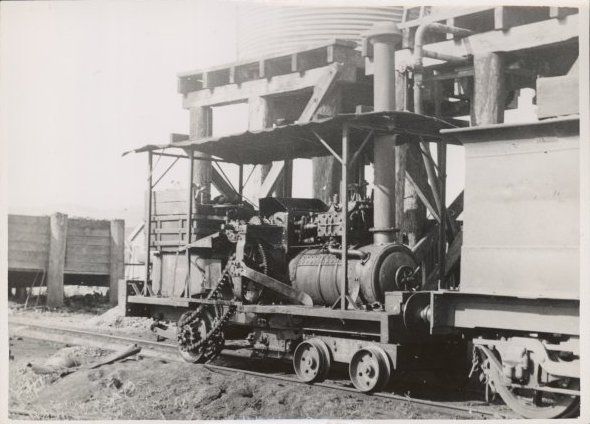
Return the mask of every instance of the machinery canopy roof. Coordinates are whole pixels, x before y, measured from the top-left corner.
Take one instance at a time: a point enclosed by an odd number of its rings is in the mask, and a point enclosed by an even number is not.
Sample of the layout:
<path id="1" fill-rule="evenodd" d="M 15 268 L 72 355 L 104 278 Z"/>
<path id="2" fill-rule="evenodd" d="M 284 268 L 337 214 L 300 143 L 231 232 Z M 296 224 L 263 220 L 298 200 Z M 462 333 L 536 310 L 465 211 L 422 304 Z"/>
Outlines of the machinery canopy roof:
<path id="1" fill-rule="evenodd" d="M 311 121 L 294 123 L 256 131 L 248 131 L 236 134 L 198 139 L 191 139 L 172 143 L 168 145 L 148 145 L 133 151 L 137 152 L 155 150 L 166 148 L 178 148 L 189 149 L 214 156 L 228 162 L 243 164 L 262 164 L 274 161 L 325 156 L 331 154 L 319 140 L 318 135 L 336 154 L 341 155 L 342 145 L 342 129 L 345 123 L 349 125 L 349 151 L 353 153 L 359 148 L 370 132 L 374 131 L 374 136 L 398 134 L 405 135 L 398 142 L 436 141 L 441 137 L 439 133 L 441 129 L 455 128 L 454 125 L 437 118 L 401 111 L 395 112 L 374 112 L 359 114 L 340 114 L 333 117 Z"/>

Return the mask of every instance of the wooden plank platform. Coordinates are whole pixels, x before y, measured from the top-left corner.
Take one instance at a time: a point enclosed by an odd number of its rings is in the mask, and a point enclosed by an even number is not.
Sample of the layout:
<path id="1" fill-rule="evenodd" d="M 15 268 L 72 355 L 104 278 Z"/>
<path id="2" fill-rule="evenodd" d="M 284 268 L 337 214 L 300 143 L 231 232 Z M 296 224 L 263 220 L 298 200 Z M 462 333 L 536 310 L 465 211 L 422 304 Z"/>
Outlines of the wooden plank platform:
<path id="1" fill-rule="evenodd" d="M 322 67 L 331 63 L 344 60 L 354 60 L 357 66 L 363 67 L 362 59 L 358 53 L 353 53 L 357 43 L 351 41 L 341 40 L 335 40 L 331 42 L 302 50 L 297 50 L 277 56 L 273 55 L 263 56 L 259 58 L 217 66 L 205 69 L 192 70 L 178 74 L 178 92 L 184 95 L 190 92 L 213 88 L 230 84 L 241 84 L 245 82 L 260 79 L 270 79 L 276 76 L 292 73 L 301 73 L 313 68 Z"/>

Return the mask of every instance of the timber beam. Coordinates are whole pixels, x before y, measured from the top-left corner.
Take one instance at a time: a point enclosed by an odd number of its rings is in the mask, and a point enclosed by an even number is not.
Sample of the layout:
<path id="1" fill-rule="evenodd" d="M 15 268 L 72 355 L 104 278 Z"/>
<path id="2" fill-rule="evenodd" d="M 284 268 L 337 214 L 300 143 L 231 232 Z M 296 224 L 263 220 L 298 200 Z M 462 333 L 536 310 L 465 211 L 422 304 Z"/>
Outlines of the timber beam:
<path id="1" fill-rule="evenodd" d="M 357 67 L 349 64 L 342 65 L 336 62 L 325 66 L 308 70 L 303 73 L 295 72 L 276 76 L 270 79 L 265 78 L 248 81 L 241 84 L 229 84 L 216 87 L 211 90 L 205 90 L 193 91 L 185 95 L 183 101 L 183 107 L 188 109 L 197 107 L 221 105 L 243 102 L 252 97 L 263 96 L 279 95 L 284 93 L 314 88 L 325 80 L 326 75 L 339 71 L 337 81 L 357 82 Z"/>
<path id="2" fill-rule="evenodd" d="M 178 74 L 178 91 L 184 95 L 190 92 L 213 88 L 230 84 L 238 84 L 258 79 L 270 79 L 276 76 L 296 72 L 301 73 L 314 68 L 318 68 L 334 62 L 348 63 L 357 67 L 363 67 L 363 60 L 359 53 L 355 51 L 356 43 L 351 41 L 343 40 L 335 40 L 328 44 L 321 45 L 305 50 L 299 50 L 277 56 L 271 55 L 245 61 L 231 63 L 206 69 L 189 71 Z"/>
<path id="3" fill-rule="evenodd" d="M 516 52 L 524 50 L 549 46 L 567 42 L 579 38 L 579 14 L 573 14 L 568 15 L 562 11 L 561 15 L 545 20 L 512 27 L 508 29 L 496 29 L 471 35 L 457 40 L 446 40 L 432 43 L 425 45 L 429 50 L 437 53 L 458 56 L 471 56 L 477 54 L 482 54 L 498 52 Z M 396 51 L 396 68 L 402 71 L 413 65 L 413 56 L 410 48 Z M 373 75 L 373 66 L 372 59 L 367 57 L 365 61 L 366 75 Z M 424 60 L 425 67 L 441 64 L 440 61 L 430 60 Z"/>

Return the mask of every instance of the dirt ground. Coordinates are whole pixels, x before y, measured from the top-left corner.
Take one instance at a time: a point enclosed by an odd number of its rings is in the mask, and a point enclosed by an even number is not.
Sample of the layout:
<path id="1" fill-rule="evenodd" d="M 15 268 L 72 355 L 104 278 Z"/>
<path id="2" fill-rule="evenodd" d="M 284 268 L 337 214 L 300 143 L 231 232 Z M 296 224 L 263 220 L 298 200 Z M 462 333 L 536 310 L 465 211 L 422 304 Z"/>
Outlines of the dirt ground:
<path id="1" fill-rule="evenodd" d="M 204 366 L 178 362 L 169 362 L 137 355 L 126 360 L 92 370 L 80 370 L 61 378 L 58 374 L 36 375 L 28 364 L 56 363 L 65 359 L 76 364 L 89 364 L 108 354 L 108 351 L 88 347 L 66 346 L 50 342 L 28 339 L 12 335 L 9 348 L 14 358 L 10 362 L 9 379 L 9 408 L 14 419 L 219 419 L 290 418 L 405 419 L 456 418 L 465 416 L 408 402 L 391 400 L 309 386 L 258 378 L 242 373 L 227 374 Z M 12 304 L 10 316 L 64 326 L 100 329 L 113 333 L 140 335 L 149 333 L 149 319 L 119 317 L 115 310 L 106 310 L 100 315 L 86 311 L 79 312 L 65 309 L 55 311 L 35 310 L 26 312 Z M 275 365 L 261 363 L 259 359 L 256 366 Z"/>
<path id="2" fill-rule="evenodd" d="M 368 398 L 353 394 L 330 391 L 321 388 L 262 379 L 239 373 L 229 375 L 208 369 L 206 366 L 172 362 L 138 356 L 93 370 L 81 370 L 61 378 L 57 375 L 37 375 L 26 365 L 69 355 L 82 364 L 94 361 L 108 353 L 94 348 L 66 347 L 43 341 L 14 338 L 11 342 L 11 352 L 15 358 L 10 365 L 10 392 L 9 407 L 12 418 L 40 419 L 78 419 L 82 418 L 121 419 L 233 419 L 274 418 L 405 418 L 452 418 L 452 414 L 446 414 L 407 402 L 395 402 L 378 398 Z M 24 411 L 29 412 L 28 416 L 19 415 Z"/>

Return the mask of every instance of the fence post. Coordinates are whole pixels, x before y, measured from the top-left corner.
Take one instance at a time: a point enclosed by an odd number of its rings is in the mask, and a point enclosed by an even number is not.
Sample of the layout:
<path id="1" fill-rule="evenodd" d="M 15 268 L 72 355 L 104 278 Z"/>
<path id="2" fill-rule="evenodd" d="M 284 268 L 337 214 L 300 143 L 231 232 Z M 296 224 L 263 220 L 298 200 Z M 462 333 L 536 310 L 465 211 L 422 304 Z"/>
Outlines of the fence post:
<path id="1" fill-rule="evenodd" d="M 66 249 L 66 245 L 68 217 L 66 214 L 56 213 L 50 216 L 50 238 L 49 253 L 47 275 L 47 305 L 50 307 L 58 307 L 63 305 L 64 297 L 64 272 Z"/>

